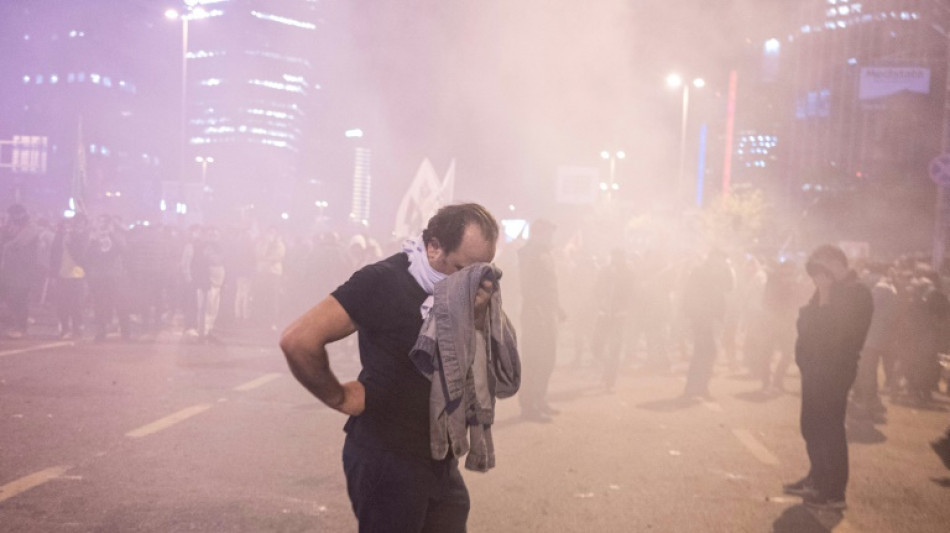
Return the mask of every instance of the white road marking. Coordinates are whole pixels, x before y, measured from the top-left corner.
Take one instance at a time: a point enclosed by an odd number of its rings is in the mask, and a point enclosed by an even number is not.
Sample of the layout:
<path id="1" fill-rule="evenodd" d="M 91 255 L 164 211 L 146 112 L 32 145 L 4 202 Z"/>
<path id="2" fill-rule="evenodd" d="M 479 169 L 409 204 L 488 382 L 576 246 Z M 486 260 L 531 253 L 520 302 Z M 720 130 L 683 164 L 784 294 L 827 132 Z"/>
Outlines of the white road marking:
<path id="1" fill-rule="evenodd" d="M 0 357 L 13 355 L 30 352 L 50 349 L 67 346 L 74 346 L 75 342 L 65 341 L 57 342 L 38 345 L 12 350 L 0 351 Z"/>
<path id="2" fill-rule="evenodd" d="M 65 466 L 56 466 L 23 477 L 6 484 L 0 487 L 0 503 L 15 496 L 59 477 L 71 467 Z"/>
<path id="3" fill-rule="evenodd" d="M 800 497 L 782 496 L 770 496 L 766 500 L 772 503 L 784 504 L 789 503 L 799 503 L 802 501 Z"/>
<path id="4" fill-rule="evenodd" d="M 779 461 L 766 447 L 747 430 L 737 429 L 733 429 L 732 432 L 743 445 L 751 452 L 753 456 L 761 462 L 768 465 L 778 465 Z"/>
<path id="5" fill-rule="evenodd" d="M 280 373 L 270 373 L 238 386 L 233 389 L 235 391 L 244 392 L 261 386 L 282 376 Z"/>
<path id="6" fill-rule="evenodd" d="M 212 404 L 199 404 L 181 410 L 177 412 L 151 423 L 126 433 L 126 437 L 136 438 L 140 438 L 168 428 L 175 424 L 197 415 L 211 408 Z"/>

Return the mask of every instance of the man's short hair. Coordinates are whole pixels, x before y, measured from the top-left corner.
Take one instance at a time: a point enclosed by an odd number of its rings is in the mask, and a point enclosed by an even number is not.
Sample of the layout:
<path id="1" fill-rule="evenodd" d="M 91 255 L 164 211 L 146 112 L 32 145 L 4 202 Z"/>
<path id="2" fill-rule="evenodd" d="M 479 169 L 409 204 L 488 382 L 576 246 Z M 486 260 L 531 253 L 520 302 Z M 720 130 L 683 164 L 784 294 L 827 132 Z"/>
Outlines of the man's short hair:
<path id="1" fill-rule="evenodd" d="M 834 245 L 829 244 L 825 244 L 816 248 L 810 255 L 808 262 L 812 262 L 814 260 L 835 261 L 841 263 L 844 267 L 848 267 L 848 260 L 847 256 L 842 249 Z"/>
<path id="2" fill-rule="evenodd" d="M 499 230 L 497 222 L 487 209 L 477 203 L 464 203 L 451 205 L 442 207 L 428 222 L 427 228 L 423 232 L 423 241 L 427 245 L 435 238 L 438 242 L 440 247 L 446 254 L 454 251 L 460 246 L 466 227 L 473 223 L 477 225 L 487 241 L 494 242 L 498 240 Z"/>

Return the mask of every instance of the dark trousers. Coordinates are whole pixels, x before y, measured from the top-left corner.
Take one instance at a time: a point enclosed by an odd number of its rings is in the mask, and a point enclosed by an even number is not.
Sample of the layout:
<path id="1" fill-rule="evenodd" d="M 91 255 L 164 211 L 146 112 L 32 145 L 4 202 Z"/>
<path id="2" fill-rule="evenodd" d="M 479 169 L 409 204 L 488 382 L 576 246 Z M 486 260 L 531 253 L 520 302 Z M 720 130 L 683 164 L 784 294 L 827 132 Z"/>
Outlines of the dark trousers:
<path id="1" fill-rule="evenodd" d="M 464 532 L 470 507 L 469 495 L 458 468 L 458 459 L 437 461 L 420 458 L 398 452 L 362 447 L 347 436 L 343 451 L 343 463 L 349 497 L 358 522 L 360 533 L 441 533 Z"/>
<path id="2" fill-rule="evenodd" d="M 835 379 L 826 375 L 812 376 L 807 372 L 803 372 L 802 381 L 802 403 L 800 424 L 811 466 L 809 477 L 813 482 L 821 496 L 839 499 L 844 498 L 849 475 L 848 454 L 845 426 L 848 392 L 854 380 L 854 375 Z"/>
<path id="3" fill-rule="evenodd" d="M 708 386 L 713 374 L 716 355 L 716 345 L 714 329 L 714 322 L 710 320 L 695 320 L 691 321 L 693 336 L 693 353 L 688 372 L 685 394 L 705 395 L 709 393 Z"/>

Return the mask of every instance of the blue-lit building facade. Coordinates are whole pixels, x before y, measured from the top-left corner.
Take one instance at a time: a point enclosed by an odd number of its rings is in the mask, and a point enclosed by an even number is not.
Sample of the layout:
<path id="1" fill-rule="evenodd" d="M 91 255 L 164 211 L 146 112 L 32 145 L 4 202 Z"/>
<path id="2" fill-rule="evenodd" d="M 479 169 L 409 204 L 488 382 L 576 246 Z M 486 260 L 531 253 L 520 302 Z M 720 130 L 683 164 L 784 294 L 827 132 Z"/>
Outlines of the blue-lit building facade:
<path id="1" fill-rule="evenodd" d="M 190 3 L 185 15 L 188 19 L 186 104 L 185 180 L 190 183 L 204 179 L 203 199 L 185 198 L 191 202 L 204 202 L 208 212 L 218 211 L 253 210 L 265 218 L 293 209 L 300 183 L 308 181 L 303 168 L 304 154 L 312 137 L 316 116 L 315 107 L 320 89 L 314 61 L 320 50 L 320 3 L 316 0 L 203 0 Z M 198 159 L 211 157 L 214 163 L 203 168 Z"/>
<path id="2" fill-rule="evenodd" d="M 0 51 L 0 140 L 19 135 L 43 136 L 48 138 L 47 171 L 41 174 L 15 174 L 9 169 L 0 170 L 0 201 L 7 205 L 18 198 L 40 213 L 60 214 L 67 208 L 69 196 L 78 196 L 89 210 L 129 214 L 148 204 L 163 173 L 168 171 L 173 122 L 167 122 L 160 89 L 161 58 L 155 59 L 151 52 L 161 40 L 161 29 L 149 23 L 154 20 L 149 11 L 118 1 L 105 0 L 91 3 L 16 0 L 0 4 Z M 11 153 L 3 152 L 4 163 Z M 149 66 L 144 59 L 153 58 Z"/>

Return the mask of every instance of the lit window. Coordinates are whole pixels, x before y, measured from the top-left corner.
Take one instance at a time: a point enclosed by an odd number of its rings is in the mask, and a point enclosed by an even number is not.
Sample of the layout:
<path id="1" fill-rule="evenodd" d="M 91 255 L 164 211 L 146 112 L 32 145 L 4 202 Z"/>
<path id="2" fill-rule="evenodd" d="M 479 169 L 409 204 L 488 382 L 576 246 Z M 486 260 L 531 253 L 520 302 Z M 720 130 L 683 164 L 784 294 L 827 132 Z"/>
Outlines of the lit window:
<path id="1" fill-rule="evenodd" d="M 90 80 L 95 84 L 99 84 L 101 80 L 101 76 L 98 74 L 94 73 L 90 74 Z"/>
<path id="2" fill-rule="evenodd" d="M 256 11 L 252 11 L 251 15 L 257 18 L 300 28 L 312 30 L 317 27 L 312 23 L 300 21 L 285 17 L 263 13 Z"/>
<path id="3" fill-rule="evenodd" d="M 44 79 L 43 75 L 37 75 L 35 81 L 36 84 L 42 84 L 44 80 Z"/>
<path id="4" fill-rule="evenodd" d="M 839 15 L 845 15 L 849 14 L 850 10 L 850 8 L 846 5 L 841 5 L 843 6 L 839 6 L 837 10 Z"/>
<path id="5" fill-rule="evenodd" d="M 51 84 L 55 84 L 58 83 L 59 80 L 58 75 L 54 74 L 50 76 L 50 82 Z"/>
<path id="6" fill-rule="evenodd" d="M 86 78 L 86 77 L 85 73 L 81 72 L 77 74 L 77 81 L 80 82 L 84 82 Z"/>
<path id="7" fill-rule="evenodd" d="M 28 75 L 24 75 L 22 79 L 23 83 L 28 83 L 31 81 L 31 77 Z"/>
<path id="8" fill-rule="evenodd" d="M 103 81 L 104 86 L 109 87 L 113 86 L 112 85 L 111 79 L 109 77 L 105 77 L 104 76 Z"/>
<path id="9" fill-rule="evenodd" d="M 837 21 L 837 26 L 840 28 L 845 28 L 847 25 L 846 21 L 842 20 L 838 20 L 840 21 Z"/>
<path id="10" fill-rule="evenodd" d="M 76 37 L 78 33 L 76 30 L 71 30 L 69 33 L 69 37 L 72 38 Z"/>

